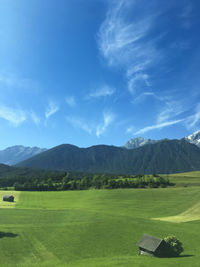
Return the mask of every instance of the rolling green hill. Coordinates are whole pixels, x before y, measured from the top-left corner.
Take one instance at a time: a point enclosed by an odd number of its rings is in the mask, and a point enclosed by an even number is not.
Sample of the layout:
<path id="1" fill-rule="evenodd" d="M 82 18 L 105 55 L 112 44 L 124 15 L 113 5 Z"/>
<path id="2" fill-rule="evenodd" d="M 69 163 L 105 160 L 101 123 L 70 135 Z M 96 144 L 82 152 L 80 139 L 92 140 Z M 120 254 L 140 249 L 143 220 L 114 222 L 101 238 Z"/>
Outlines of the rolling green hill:
<path id="1" fill-rule="evenodd" d="M 146 267 L 150 266 L 163 267 L 179 266 L 184 267 L 199 267 L 200 257 L 200 238 L 199 234 L 200 220 L 195 220 L 177 223 L 160 220 L 161 218 L 178 215 L 187 212 L 199 202 L 200 196 L 199 188 L 195 187 L 188 188 L 158 189 L 89 190 L 85 191 L 51 192 L 16 192 L 18 199 L 12 206 L 5 207 L 1 199 L 6 192 L 0 191 L 0 207 L 1 211 L 0 230 L 0 266 L 8 266 L 26 267 L 39 266 L 97 267 L 116 267 Z M 137 243 L 144 233 L 163 238 L 171 233 L 175 235 L 183 242 L 184 251 L 179 258 L 159 258 L 147 257 L 138 255 Z M 193 220 L 196 211 L 192 210 Z M 152 218 L 160 218 L 157 220 L 152 220 Z"/>
<path id="2" fill-rule="evenodd" d="M 80 148 L 70 145 L 61 145 L 53 148 L 18 164 L 17 166 L 25 167 L 40 168 L 50 170 L 56 170 L 79 171 L 95 173 L 101 172 L 112 173 L 133 173 L 137 174 L 142 173 L 146 174 L 151 173 L 172 173 L 189 171 L 200 170 L 200 148 L 183 140 L 164 140 L 154 144 L 150 144 L 134 149 L 129 149 L 118 147 L 102 145 L 89 147 L 90 148 Z"/>

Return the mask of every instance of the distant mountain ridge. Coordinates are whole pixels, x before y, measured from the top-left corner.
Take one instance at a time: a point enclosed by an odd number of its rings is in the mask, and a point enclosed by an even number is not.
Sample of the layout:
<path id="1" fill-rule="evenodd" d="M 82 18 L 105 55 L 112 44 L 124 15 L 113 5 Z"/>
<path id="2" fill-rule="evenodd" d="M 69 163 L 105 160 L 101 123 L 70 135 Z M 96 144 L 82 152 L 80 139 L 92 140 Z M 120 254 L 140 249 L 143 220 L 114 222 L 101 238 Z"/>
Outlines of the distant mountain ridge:
<path id="1" fill-rule="evenodd" d="M 118 172 L 122 173 L 133 172 L 149 173 L 151 170 L 155 172 L 165 172 L 170 173 L 172 169 L 176 172 L 182 171 L 199 170 L 198 159 L 195 159 L 194 154 L 198 154 L 197 149 L 195 152 L 195 147 L 200 148 L 200 130 L 180 140 L 170 140 L 166 139 L 158 140 L 147 139 L 140 137 L 131 139 L 126 143 L 124 147 L 119 147 L 102 145 L 85 148 L 81 148 L 71 145 L 61 145 L 50 149 L 50 153 L 46 148 L 16 146 L 10 147 L 4 150 L 0 151 L 0 163 L 11 165 L 15 165 L 19 163 L 20 166 L 34 167 L 43 169 L 80 171 L 93 172 Z M 157 163 L 160 162 L 160 166 L 164 166 L 162 160 L 167 162 L 165 167 L 160 168 Z M 175 157 L 172 161 L 166 153 L 169 153 Z M 162 152 L 159 158 L 155 158 L 155 154 L 161 153 L 160 148 Z M 177 147 L 180 146 L 180 150 L 173 151 L 173 147 Z M 169 166 L 170 160 L 172 165 L 176 162 L 176 167 Z M 128 150 L 135 150 L 134 152 L 129 154 Z M 184 154 L 183 148 L 187 150 L 187 154 Z M 146 162 L 148 153 L 149 155 L 148 163 Z M 191 147 L 185 144 L 192 144 Z M 183 156 L 181 159 L 181 151 Z M 185 143 L 183 147 L 183 140 Z M 156 162 L 152 161 L 153 158 Z M 144 148 L 141 150 L 138 148 Z M 152 153 L 149 152 L 151 149 Z M 38 158 L 40 159 L 38 163 Z"/>
<path id="2" fill-rule="evenodd" d="M 3 150 L 0 150 L 0 163 L 8 165 L 13 165 L 17 164 L 17 163 L 32 157 L 47 150 L 48 149 L 43 148 L 33 147 L 26 147 L 21 145 L 17 145 L 15 146 L 9 147 Z"/>
<path id="3" fill-rule="evenodd" d="M 69 144 L 65 144 L 55 147 L 18 164 L 16 166 L 38 168 L 49 170 L 72 171 L 78 171 L 96 173 L 120 173 L 124 174 L 126 173 L 139 174 L 162 173 L 172 173 L 189 171 L 200 170 L 200 148 L 193 144 L 191 144 L 184 139 L 179 140 L 165 140 L 159 141 L 153 144 L 149 144 L 133 149 L 128 149 L 121 147 L 110 146 L 102 145 L 94 146 L 87 148 L 80 148 Z"/>
<path id="4" fill-rule="evenodd" d="M 124 146 L 125 148 L 129 149 L 133 149 L 149 144 L 154 144 L 161 141 L 165 140 L 169 140 L 167 139 L 154 140 L 152 139 L 146 139 L 142 137 L 136 137 L 138 138 L 133 138 L 128 141 Z M 192 134 L 183 138 L 188 142 L 197 145 L 199 148 L 200 146 L 200 129 Z"/>

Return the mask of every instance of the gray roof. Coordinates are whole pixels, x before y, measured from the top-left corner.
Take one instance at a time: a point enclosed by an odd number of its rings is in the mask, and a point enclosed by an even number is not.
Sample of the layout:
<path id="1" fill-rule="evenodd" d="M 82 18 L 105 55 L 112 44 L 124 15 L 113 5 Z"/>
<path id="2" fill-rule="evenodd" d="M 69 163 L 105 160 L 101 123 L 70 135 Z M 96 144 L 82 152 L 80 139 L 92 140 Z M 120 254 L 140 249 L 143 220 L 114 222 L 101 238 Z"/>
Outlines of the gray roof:
<path id="1" fill-rule="evenodd" d="M 14 198 L 14 196 L 12 195 L 4 195 L 3 198 L 10 198 L 10 197 Z"/>
<path id="2" fill-rule="evenodd" d="M 149 234 L 144 234 L 140 241 L 139 240 L 138 245 L 139 247 L 152 252 L 155 252 L 156 250 L 159 246 L 163 240 L 164 239 L 162 239 L 148 235 Z"/>

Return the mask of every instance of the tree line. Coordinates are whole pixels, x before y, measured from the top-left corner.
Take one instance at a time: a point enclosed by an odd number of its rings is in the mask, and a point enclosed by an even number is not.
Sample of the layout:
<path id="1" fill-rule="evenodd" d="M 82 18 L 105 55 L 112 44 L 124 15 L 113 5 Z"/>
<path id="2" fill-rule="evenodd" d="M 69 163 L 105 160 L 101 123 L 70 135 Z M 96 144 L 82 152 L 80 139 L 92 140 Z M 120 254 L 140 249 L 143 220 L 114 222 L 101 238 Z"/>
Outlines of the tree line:
<path id="1" fill-rule="evenodd" d="M 84 175 L 80 176 L 80 174 L 77 176 L 73 174 L 67 173 L 62 178 L 60 177 L 56 179 L 52 177 L 49 177 L 45 179 L 30 179 L 23 182 L 21 181 L 17 181 L 13 184 L 14 190 L 25 191 L 50 191 L 73 190 L 77 190 L 98 189 L 106 189 L 129 188 L 154 188 L 171 186 L 173 185 L 169 180 L 158 175 L 124 175 L 120 176 L 105 174 L 96 174 Z"/>

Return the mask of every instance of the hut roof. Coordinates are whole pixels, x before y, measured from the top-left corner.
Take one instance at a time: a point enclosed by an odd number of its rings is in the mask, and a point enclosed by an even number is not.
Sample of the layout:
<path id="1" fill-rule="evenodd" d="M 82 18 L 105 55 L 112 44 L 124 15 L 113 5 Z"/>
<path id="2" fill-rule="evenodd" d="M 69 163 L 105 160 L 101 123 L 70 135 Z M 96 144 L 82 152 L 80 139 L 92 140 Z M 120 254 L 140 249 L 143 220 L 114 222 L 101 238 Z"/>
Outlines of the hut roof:
<path id="1" fill-rule="evenodd" d="M 162 239 L 148 235 L 149 234 L 144 234 L 140 241 L 139 240 L 138 245 L 139 247 L 152 252 L 155 252 L 156 250 L 162 242 L 164 240 Z"/>
<path id="2" fill-rule="evenodd" d="M 12 197 L 13 198 L 15 196 L 11 195 L 4 195 L 4 198 L 8 198 Z"/>

